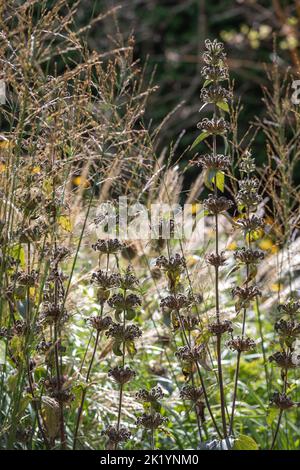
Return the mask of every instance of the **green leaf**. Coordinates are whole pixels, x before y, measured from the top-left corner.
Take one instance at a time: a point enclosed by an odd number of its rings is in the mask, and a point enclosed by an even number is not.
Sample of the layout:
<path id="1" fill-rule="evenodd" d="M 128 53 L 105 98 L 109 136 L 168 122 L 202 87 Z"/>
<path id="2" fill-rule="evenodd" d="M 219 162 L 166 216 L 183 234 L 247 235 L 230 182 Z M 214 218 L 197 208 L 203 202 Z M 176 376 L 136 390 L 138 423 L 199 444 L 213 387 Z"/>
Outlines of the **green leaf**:
<path id="1" fill-rule="evenodd" d="M 125 318 L 128 320 L 133 320 L 135 318 L 136 314 L 135 310 L 133 309 L 127 309 L 125 314 Z"/>
<path id="2" fill-rule="evenodd" d="M 245 435 L 240 435 L 235 441 L 233 446 L 233 450 L 259 450 L 258 444 L 255 441 L 252 437 Z"/>
<path id="3" fill-rule="evenodd" d="M 278 409 L 275 407 L 270 407 L 267 414 L 266 421 L 269 427 L 270 426 L 271 426 L 276 419 L 277 419 L 278 415 Z"/>
<path id="4" fill-rule="evenodd" d="M 135 341 L 129 341 L 127 342 L 126 343 L 126 347 L 127 351 L 130 356 L 130 357 L 134 357 L 134 356 L 137 352 L 134 342 Z"/>
<path id="5" fill-rule="evenodd" d="M 218 102 L 217 105 L 219 108 L 228 113 L 230 112 L 228 103 L 226 102 Z"/>
<path id="6" fill-rule="evenodd" d="M 120 348 L 122 343 L 118 341 L 116 341 L 113 345 L 113 353 L 117 356 L 123 356 L 123 353 Z"/>
<path id="7" fill-rule="evenodd" d="M 25 254 L 24 250 L 22 246 L 18 244 L 15 245 L 10 247 L 8 251 L 9 256 L 10 256 L 20 263 L 20 265 L 23 269 L 24 268 L 26 263 L 25 260 Z"/>
<path id="8" fill-rule="evenodd" d="M 206 87 L 214 81 L 210 79 L 208 79 L 204 82 L 203 87 L 203 88 Z"/>
<path id="9" fill-rule="evenodd" d="M 207 137 L 209 136 L 209 133 L 205 131 L 203 132 L 196 138 L 191 147 L 191 151 L 194 148 L 200 143 Z"/>
<path id="10" fill-rule="evenodd" d="M 225 180 L 225 176 L 223 172 L 219 171 L 217 171 L 215 178 L 215 182 L 218 189 L 222 192 L 224 192 Z"/>

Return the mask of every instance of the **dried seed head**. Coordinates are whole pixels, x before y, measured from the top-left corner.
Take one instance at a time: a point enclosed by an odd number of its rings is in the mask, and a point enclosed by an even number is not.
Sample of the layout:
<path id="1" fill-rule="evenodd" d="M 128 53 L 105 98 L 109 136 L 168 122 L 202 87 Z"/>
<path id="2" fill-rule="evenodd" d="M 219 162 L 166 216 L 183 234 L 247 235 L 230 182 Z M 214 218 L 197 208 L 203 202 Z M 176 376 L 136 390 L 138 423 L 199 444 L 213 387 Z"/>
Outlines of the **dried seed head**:
<path id="1" fill-rule="evenodd" d="M 118 430 L 115 426 L 108 426 L 105 430 L 101 432 L 101 434 L 108 437 L 108 441 L 106 445 L 106 450 L 111 450 L 115 449 L 118 444 L 122 442 L 126 442 L 131 438 L 131 434 L 128 428 L 122 427 L 121 426 Z"/>
<path id="2" fill-rule="evenodd" d="M 112 318 L 109 316 L 102 317 L 100 316 L 95 316 L 89 319 L 89 321 L 90 325 L 99 332 L 104 331 L 108 329 L 112 323 Z"/>
<path id="3" fill-rule="evenodd" d="M 228 169 L 231 165 L 231 161 L 230 157 L 219 154 L 215 155 L 211 154 L 205 154 L 198 157 L 196 162 L 192 162 L 192 163 L 196 163 L 198 167 L 203 167 L 204 169 L 208 169 L 224 171 Z"/>
<path id="4" fill-rule="evenodd" d="M 43 305 L 41 314 L 40 318 L 42 323 L 44 322 L 48 324 L 51 324 L 60 322 L 60 323 L 64 322 L 68 320 L 69 316 L 67 312 L 63 306 L 63 304 L 54 302 L 44 302 Z"/>
<path id="5" fill-rule="evenodd" d="M 201 387 L 197 387 L 189 385 L 185 385 L 181 390 L 180 393 L 180 397 L 184 400 L 188 400 L 194 402 L 192 403 L 196 403 L 198 402 L 202 399 L 203 395 L 203 390 Z"/>
<path id="6" fill-rule="evenodd" d="M 226 261 L 225 253 L 223 252 L 222 252 L 218 254 L 214 253 L 210 253 L 205 256 L 207 263 L 215 267 L 220 267 L 225 265 Z"/>
<path id="7" fill-rule="evenodd" d="M 72 392 L 72 383 L 69 377 L 62 375 L 58 380 L 57 376 L 48 378 L 44 382 L 45 387 L 50 396 L 58 401 L 58 402 L 69 403 L 74 400 L 75 396 Z"/>
<path id="8" fill-rule="evenodd" d="M 291 408 L 295 406 L 295 402 L 294 402 L 288 397 L 286 393 L 274 392 L 270 400 L 270 405 L 278 408 L 282 410 L 286 410 Z"/>
<path id="9" fill-rule="evenodd" d="M 222 118 L 211 118 L 213 119 L 204 118 L 197 124 L 197 128 L 201 130 L 201 132 L 205 132 L 211 135 L 222 135 L 226 134 L 229 129 L 229 125 L 227 121 L 225 121 L 225 119 L 221 117 Z"/>
<path id="10" fill-rule="evenodd" d="M 120 250 L 124 248 L 124 243 L 120 243 L 118 239 L 105 239 L 103 240 L 98 240 L 95 244 L 91 245 L 94 250 L 104 254 L 115 254 L 119 252 Z"/>
<path id="11" fill-rule="evenodd" d="M 233 297 L 237 297 L 243 302 L 248 302 L 254 299 L 258 296 L 263 295 L 257 286 L 244 286 L 242 287 L 236 287 L 232 289 L 232 293 Z"/>
<path id="12" fill-rule="evenodd" d="M 210 85 L 212 86 L 202 88 L 200 95 L 201 102 L 204 103 L 212 103 L 216 104 L 222 102 L 227 102 L 232 99 L 232 94 L 230 91 L 219 85 Z"/>
<path id="13" fill-rule="evenodd" d="M 254 264 L 254 265 L 258 263 L 259 261 L 264 259 L 264 253 L 260 250 L 255 250 L 248 248 L 243 247 L 234 252 L 234 256 L 235 260 L 243 264 L 249 265 Z"/>
<path id="14" fill-rule="evenodd" d="M 252 214 L 249 218 L 242 218 L 237 220 L 236 223 L 241 229 L 247 233 L 250 232 L 255 231 L 260 228 L 264 227 L 264 219 L 255 215 L 256 214 Z"/>
<path id="15" fill-rule="evenodd" d="M 137 278 L 133 273 L 132 267 L 130 266 L 128 266 L 124 274 L 121 276 L 120 281 L 120 287 L 124 290 L 130 290 L 135 289 L 138 284 L 139 284 L 139 280 Z"/>
<path id="16" fill-rule="evenodd" d="M 230 77 L 229 76 L 228 68 L 221 65 L 216 66 L 214 65 L 207 65 L 202 68 L 201 73 L 202 77 L 206 80 L 212 81 L 213 82 L 217 82 L 226 80 Z"/>
<path id="17" fill-rule="evenodd" d="M 159 401 L 163 399 L 164 398 L 164 394 L 160 386 L 157 386 L 152 388 L 151 387 L 150 391 L 143 389 L 139 390 L 136 394 L 136 399 L 139 401 L 146 403 L 154 403 Z"/>
<path id="18" fill-rule="evenodd" d="M 92 283 L 97 285 L 105 289 L 110 289 L 115 288 L 120 286 L 121 276 L 118 274 L 110 274 L 100 269 L 93 273 L 92 272 L 91 281 Z"/>
<path id="19" fill-rule="evenodd" d="M 284 303 L 279 305 L 278 307 L 278 311 L 283 314 L 286 314 L 290 316 L 294 316 L 295 314 L 299 312 L 300 308 L 300 301 L 294 298 L 290 298 Z"/>
<path id="20" fill-rule="evenodd" d="M 33 270 L 29 273 L 27 273 L 23 271 L 19 271 L 15 273 L 12 275 L 12 279 L 17 285 L 22 286 L 30 287 L 34 287 L 38 278 L 38 274 L 37 271 Z"/>
<path id="21" fill-rule="evenodd" d="M 233 207 L 233 202 L 230 200 L 222 196 L 220 197 L 215 197 L 217 196 L 211 194 L 208 198 L 203 201 L 204 207 L 206 210 L 215 215 L 226 211 Z"/>
<path id="22" fill-rule="evenodd" d="M 208 330 L 213 334 L 217 336 L 221 335 L 225 333 L 230 333 L 233 331 L 232 322 L 228 320 L 223 320 L 225 321 L 216 322 L 212 323 L 208 326 Z"/>
<path id="23" fill-rule="evenodd" d="M 227 342 L 227 346 L 232 350 L 236 351 L 241 352 L 251 351 L 255 349 L 256 345 L 255 341 L 248 337 L 241 337 L 237 336 L 237 337 L 232 339 Z"/>
<path id="24" fill-rule="evenodd" d="M 132 341 L 142 336 L 142 331 L 138 326 L 131 324 L 133 325 L 128 325 L 124 328 L 123 324 L 116 323 L 112 323 L 109 328 L 109 329 L 106 333 L 107 338 L 108 337 L 112 337 L 121 342 Z"/>
<path id="25" fill-rule="evenodd" d="M 172 320 L 174 331 L 183 329 L 189 331 L 195 330 L 198 327 L 199 323 L 199 319 L 196 315 L 189 314 L 185 315 L 180 315 L 178 319 L 178 315 L 175 316 Z"/>
<path id="26" fill-rule="evenodd" d="M 249 178 L 239 181 L 239 186 L 240 188 L 237 194 L 236 199 L 236 203 L 239 205 L 243 205 L 253 210 L 256 208 L 259 203 L 261 203 L 262 199 L 261 195 L 258 192 L 258 182 L 257 178 Z"/>
<path id="27" fill-rule="evenodd" d="M 203 59 L 206 64 L 211 65 L 218 66 L 223 64 L 223 63 L 226 59 L 226 55 L 224 49 L 224 44 L 220 42 L 219 43 L 216 39 L 212 41 L 208 39 L 205 42 L 205 46 L 206 50 L 203 54 Z"/>
<path id="28" fill-rule="evenodd" d="M 183 257 L 179 254 L 174 254 L 176 255 L 170 257 L 169 259 L 162 255 L 156 259 L 156 266 L 162 270 L 168 273 L 172 273 L 179 274 L 184 271 L 186 265 L 184 257 Z"/>
<path id="29" fill-rule="evenodd" d="M 178 311 L 181 309 L 188 308 L 191 304 L 190 300 L 186 295 L 182 294 L 179 294 L 175 295 L 170 295 L 165 298 L 161 300 L 160 305 L 161 308 L 167 308 L 171 310 L 175 310 Z"/>
<path id="30" fill-rule="evenodd" d="M 116 294 L 114 294 L 108 301 L 109 306 L 117 310 L 124 311 L 137 307 L 141 305 L 141 301 L 140 297 L 134 294 L 124 295 L 120 293 Z"/>
<path id="31" fill-rule="evenodd" d="M 192 364 L 193 363 L 197 363 L 198 361 L 202 361 L 206 356 L 205 346 L 203 345 L 194 346 L 190 347 L 186 345 L 186 346 L 179 347 L 175 354 L 181 361 Z"/>
<path id="32" fill-rule="evenodd" d="M 240 171 L 249 175 L 250 174 L 254 172 L 255 172 L 256 168 L 255 164 L 255 160 L 251 155 L 251 151 L 249 150 L 247 150 L 240 160 L 239 167 Z"/>
<path id="33" fill-rule="evenodd" d="M 127 383 L 135 378 L 136 374 L 134 370 L 127 366 L 123 367 L 124 366 L 117 366 L 109 370 L 108 375 L 110 377 L 117 383 L 121 385 Z"/>
<path id="34" fill-rule="evenodd" d="M 275 331 L 280 334 L 280 335 L 284 340 L 284 338 L 288 339 L 290 338 L 294 340 L 298 337 L 300 336 L 300 323 L 293 320 L 287 320 L 281 319 L 275 323 Z"/>
<path id="35" fill-rule="evenodd" d="M 288 353 L 284 351 L 278 351 L 269 357 L 269 361 L 271 362 L 275 362 L 280 368 L 285 369 L 293 369 L 298 367 L 299 365 L 300 355 L 298 356 Z"/>
<path id="36" fill-rule="evenodd" d="M 149 413 L 145 413 L 140 417 L 137 419 L 136 424 L 139 425 L 143 426 L 144 428 L 153 430 L 157 429 L 162 425 L 168 421 L 168 418 L 164 417 L 160 414 L 160 413 L 156 412 L 152 414 Z"/>

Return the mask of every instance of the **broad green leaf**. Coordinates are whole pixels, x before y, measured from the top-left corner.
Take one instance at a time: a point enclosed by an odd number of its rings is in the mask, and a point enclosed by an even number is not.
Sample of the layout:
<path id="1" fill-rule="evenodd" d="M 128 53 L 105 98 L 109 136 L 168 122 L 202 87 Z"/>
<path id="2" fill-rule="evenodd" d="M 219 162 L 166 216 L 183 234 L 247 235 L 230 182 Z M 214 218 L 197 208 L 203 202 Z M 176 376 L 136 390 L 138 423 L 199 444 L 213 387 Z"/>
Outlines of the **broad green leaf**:
<path id="1" fill-rule="evenodd" d="M 210 79 L 208 79 L 206 80 L 205 81 L 203 85 L 203 87 L 206 87 L 214 81 Z"/>
<path id="2" fill-rule="evenodd" d="M 278 415 L 278 409 L 275 407 L 270 407 L 267 414 L 266 421 L 269 426 L 271 426 L 276 419 L 277 419 Z"/>
<path id="3" fill-rule="evenodd" d="M 219 108 L 228 113 L 230 112 L 228 103 L 226 102 L 218 102 L 217 105 Z"/>
<path id="4" fill-rule="evenodd" d="M 209 133 L 205 131 L 203 132 L 196 138 L 191 147 L 191 149 L 195 148 L 198 144 L 202 142 L 205 138 L 209 136 Z"/>
<path id="5" fill-rule="evenodd" d="M 118 341 L 116 341 L 113 345 L 113 353 L 117 356 L 123 356 L 123 352 L 121 350 L 121 345 L 122 343 Z"/>
<path id="6" fill-rule="evenodd" d="M 258 445 L 252 437 L 246 435 L 242 435 L 242 433 L 235 441 L 233 446 L 233 450 L 257 450 L 259 449 Z"/>
<path id="7" fill-rule="evenodd" d="M 71 221 L 69 217 L 65 215 L 62 215 L 58 217 L 58 223 L 65 231 L 70 232 L 72 231 L 72 225 Z"/>
<path id="8" fill-rule="evenodd" d="M 215 182 L 218 189 L 222 192 L 224 192 L 225 180 L 225 176 L 223 172 L 219 171 L 217 171 L 215 178 Z"/>

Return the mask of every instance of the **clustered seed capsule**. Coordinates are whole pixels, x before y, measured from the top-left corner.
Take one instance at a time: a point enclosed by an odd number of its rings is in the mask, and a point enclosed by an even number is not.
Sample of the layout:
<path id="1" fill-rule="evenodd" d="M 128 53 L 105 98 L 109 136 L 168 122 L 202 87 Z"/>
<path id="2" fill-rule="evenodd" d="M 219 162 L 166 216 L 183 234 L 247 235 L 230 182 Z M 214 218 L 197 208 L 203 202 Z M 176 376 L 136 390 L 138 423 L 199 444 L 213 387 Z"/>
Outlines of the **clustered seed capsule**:
<path id="1" fill-rule="evenodd" d="M 211 194 L 208 198 L 203 201 L 204 207 L 206 210 L 215 215 L 226 211 L 233 207 L 233 202 L 223 196 L 219 197 L 216 196 Z"/>
<path id="2" fill-rule="evenodd" d="M 225 265 L 226 261 L 225 253 L 223 252 L 219 253 L 210 253 L 205 256 L 206 262 L 211 265 L 215 267 L 220 267 L 224 265 Z"/>
<path id="3" fill-rule="evenodd" d="M 137 419 L 136 424 L 142 426 L 147 429 L 155 430 L 159 428 L 161 426 L 168 421 L 168 418 L 164 417 L 160 414 L 160 413 L 156 412 L 152 414 L 150 413 L 145 413 Z"/>
<path id="4" fill-rule="evenodd" d="M 112 337 L 118 340 L 119 341 L 123 342 L 131 341 L 142 336 L 142 330 L 137 326 L 132 324 L 124 327 L 124 325 L 122 324 L 116 323 L 112 323 L 109 328 L 105 335 L 108 337 Z"/>
<path id="5" fill-rule="evenodd" d="M 181 389 L 180 393 L 180 397 L 184 400 L 188 400 L 194 402 L 192 403 L 196 403 L 198 402 L 202 399 L 203 395 L 203 391 L 202 387 L 197 387 L 190 385 L 186 385 Z"/>
<path id="6" fill-rule="evenodd" d="M 198 167 L 201 167 L 205 169 L 218 170 L 223 171 L 227 170 L 230 166 L 231 165 L 231 161 L 230 157 L 219 154 L 215 155 L 211 154 L 206 154 L 199 156 L 196 161 L 191 163 L 196 163 Z"/>
<path id="7" fill-rule="evenodd" d="M 201 130 L 201 131 L 211 135 L 222 135 L 226 134 L 229 129 L 229 125 L 227 121 L 225 121 L 225 119 L 221 117 L 222 118 L 211 118 L 213 119 L 204 118 L 197 124 L 197 128 Z"/>
<path id="8" fill-rule="evenodd" d="M 118 309 L 124 311 L 141 305 L 141 301 L 140 297 L 134 294 L 125 295 L 120 293 L 116 294 L 114 294 L 108 301 L 108 305 L 113 308 Z"/>
<path id="9" fill-rule="evenodd" d="M 287 353 L 286 351 L 278 351 L 269 357 L 269 361 L 271 362 L 275 362 L 280 368 L 285 369 L 294 369 L 299 366 L 300 356 L 300 355 L 296 355 L 291 353 Z"/>
<path id="10" fill-rule="evenodd" d="M 240 352 L 244 352 L 254 350 L 256 346 L 256 344 L 254 340 L 248 337 L 242 337 L 238 336 L 235 338 L 233 338 L 227 342 L 227 346 L 232 350 Z"/>
<path id="11" fill-rule="evenodd" d="M 92 246 L 93 249 L 98 252 L 105 254 L 115 254 L 119 252 L 123 247 L 124 249 L 124 244 L 122 243 L 117 239 L 107 239 L 103 240 L 99 240 L 94 244 Z"/>
<path id="12" fill-rule="evenodd" d="M 109 316 L 102 317 L 100 316 L 95 316 L 91 318 L 90 317 L 89 321 L 92 327 L 93 328 L 97 330 L 99 332 L 104 331 L 108 329 L 112 323 L 112 318 Z"/>
<path id="13" fill-rule="evenodd" d="M 170 310 L 174 310 L 178 311 L 182 309 L 186 308 L 190 306 L 190 300 L 186 295 L 182 294 L 178 294 L 176 295 L 170 295 L 161 300 L 160 305 L 161 308 L 169 308 Z"/>
<path id="14" fill-rule="evenodd" d="M 261 260 L 263 260 L 265 255 L 264 254 L 261 250 L 255 250 L 248 248 L 242 247 L 235 252 L 234 255 L 235 260 L 243 264 L 247 265 L 256 264 Z"/>
<path id="15" fill-rule="evenodd" d="M 190 347 L 186 345 L 186 346 L 179 347 L 175 354 L 181 361 L 189 363 L 196 363 L 203 360 L 204 356 L 206 356 L 205 347 L 206 346 L 202 345 L 194 346 Z"/>
<path id="16" fill-rule="evenodd" d="M 131 434 L 128 428 L 122 427 L 118 429 L 114 426 L 109 425 L 106 429 L 101 432 L 101 434 L 107 437 L 108 437 L 108 441 L 106 447 L 107 450 L 111 450 L 115 449 L 118 444 L 122 442 L 126 442 L 131 438 Z"/>
<path id="17" fill-rule="evenodd" d="M 117 366 L 109 370 L 108 375 L 110 377 L 117 383 L 121 385 L 122 385 L 129 382 L 135 378 L 136 374 L 134 370 L 127 366 L 123 367 L 124 366 Z"/>
<path id="18" fill-rule="evenodd" d="M 278 392 L 274 392 L 270 400 L 270 405 L 278 408 L 282 410 L 287 410 L 295 406 L 295 402 L 288 397 L 286 393 L 281 393 L 277 391 Z"/>
<path id="19" fill-rule="evenodd" d="M 229 333 L 233 331 L 232 322 L 228 320 L 225 320 L 223 321 L 216 322 L 209 325 L 208 326 L 208 330 L 213 334 L 217 336 L 229 332 Z"/>
<path id="20" fill-rule="evenodd" d="M 136 394 L 136 399 L 139 401 L 146 403 L 150 403 L 157 402 L 164 398 L 164 394 L 162 388 L 158 386 L 151 388 L 150 391 L 149 391 L 145 389 L 140 389 Z"/>

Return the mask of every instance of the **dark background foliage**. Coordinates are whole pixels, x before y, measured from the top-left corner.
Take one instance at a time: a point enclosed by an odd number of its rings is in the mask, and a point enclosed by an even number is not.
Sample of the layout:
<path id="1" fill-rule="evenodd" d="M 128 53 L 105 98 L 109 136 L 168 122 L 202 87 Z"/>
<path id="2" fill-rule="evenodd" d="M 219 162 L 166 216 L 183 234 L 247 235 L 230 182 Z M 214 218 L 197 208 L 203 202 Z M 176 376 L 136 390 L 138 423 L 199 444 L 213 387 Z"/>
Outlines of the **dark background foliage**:
<path id="1" fill-rule="evenodd" d="M 149 80 L 154 71 L 154 83 L 159 85 L 158 91 L 152 96 L 145 119 L 146 126 L 151 122 L 153 126 L 162 121 L 168 113 L 172 113 L 164 126 L 157 143 L 159 151 L 177 139 L 184 128 L 186 132 L 180 143 L 179 150 L 183 151 L 193 140 L 197 133 L 196 124 L 199 119 L 198 111 L 200 106 L 199 91 L 201 86 L 200 69 L 204 38 L 217 38 L 225 42 L 229 60 L 231 76 L 235 83 L 235 98 L 241 97 L 244 108 L 240 117 L 240 131 L 242 135 L 256 116 L 262 117 L 264 111 L 261 100 L 262 96 L 261 87 L 268 86 L 266 71 L 276 59 L 283 74 L 289 66 L 296 75 L 300 68 L 298 57 L 298 28 L 300 17 L 300 6 L 298 1 L 271 0 L 267 1 L 245 0 L 221 0 L 217 1 L 197 0 L 137 0 L 121 1 L 107 0 L 103 1 L 85 0 L 82 4 L 80 22 L 85 22 L 111 7 L 120 6 L 114 17 L 109 17 L 103 26 L 92 29 L 88 35 L 88 40 L 92 48 L 102 48 L 118 38 L 120 31 L 125 39 L 133 32 L 135 39 L 135 58 L 146 65 L 145 80 Z M 258 135 L 255 147 L 257 161 L 262 162 L 265 158 L 261 148 L 264 136 Z"/>

